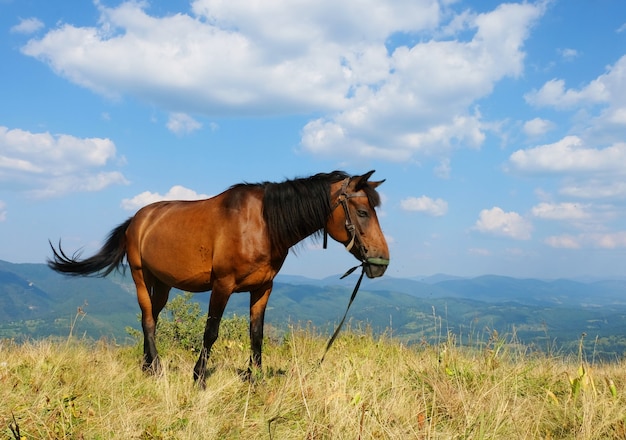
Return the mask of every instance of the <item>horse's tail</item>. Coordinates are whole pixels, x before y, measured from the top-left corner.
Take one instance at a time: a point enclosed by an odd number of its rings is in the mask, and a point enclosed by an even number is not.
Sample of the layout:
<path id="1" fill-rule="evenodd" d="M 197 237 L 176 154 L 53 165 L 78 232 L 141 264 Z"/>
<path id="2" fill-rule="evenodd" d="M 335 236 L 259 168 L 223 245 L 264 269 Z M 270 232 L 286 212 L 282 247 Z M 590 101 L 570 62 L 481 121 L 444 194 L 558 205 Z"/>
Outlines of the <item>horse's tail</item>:
<path id="1" fill-rule="evenodd" d="M 126 238 L 125 233 L 132 219 L 132 217 L 111 231 L 105 243 L 98 253 L 86 259 L 80 260 L 80 254 L 75 254 L 71 257 L 67 256 L 61 248 L 60 241 L 58 250 L 50 243 L 53 253 L 53 259 L 48 259 L 47 263 L 50 268 L 60 273 L 73 276 L 90 275 L 96 274 L 99 276 L 104 277 L 120 267 L 126 254 Z"/>

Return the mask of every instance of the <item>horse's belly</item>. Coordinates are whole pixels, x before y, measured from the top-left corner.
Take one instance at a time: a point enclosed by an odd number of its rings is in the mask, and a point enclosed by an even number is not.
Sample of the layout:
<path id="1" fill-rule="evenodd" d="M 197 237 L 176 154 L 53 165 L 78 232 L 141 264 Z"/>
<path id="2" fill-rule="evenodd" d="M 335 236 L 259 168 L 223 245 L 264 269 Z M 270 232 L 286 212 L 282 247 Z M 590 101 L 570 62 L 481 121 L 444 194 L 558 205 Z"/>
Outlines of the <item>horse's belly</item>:
<path id="1" fill-rule="evenodd" d="M 199 270 L 193 270 L 188 266 L 173 265 L 162 267 L 155 267 L 153 264 L 149 269 L 152 274 L 162 282 L 171 287 L 190 292 L 204 292 L 212 289 L 212 271 L 210 266 Z"/>

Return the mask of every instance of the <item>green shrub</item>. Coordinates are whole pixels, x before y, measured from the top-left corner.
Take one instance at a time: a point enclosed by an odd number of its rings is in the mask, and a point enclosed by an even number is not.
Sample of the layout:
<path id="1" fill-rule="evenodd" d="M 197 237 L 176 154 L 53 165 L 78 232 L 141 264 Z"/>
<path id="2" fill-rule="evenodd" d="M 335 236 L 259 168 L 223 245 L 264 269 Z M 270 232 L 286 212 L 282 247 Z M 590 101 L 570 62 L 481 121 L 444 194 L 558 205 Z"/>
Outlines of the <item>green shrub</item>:
<path id="1" fill-rule="evenodd" d="M 203 336 L 206 320 L 206 312 L 203 312 L 199 304 L 192 300 L 194 294 L 187 292 L 172 298 L 166 305 L 163 311 L 161 312 L 157 326 L 157 340 L 160 345 L 170 345 L 179 347 L 186 350 L 198 350 L 202 345 Z"/>
<path id="2" fill-rule="evenodd" d="M 199 303 L 193 300 L 193 293 L 185 292 L 175 296 L 168 302 L 159 316 L 157 327 L 157 345 L 163 347 L 171 347 L 191 351 L 197 351 L 202 347 L 203 337 L 207 316 L 207 312 L 202 309 Z M 220 340 L 235 340 L 241 342 L 247 341 L 249 325 L 246 317 L 234 315 L 223 319 L 220 326 Z M 143 337 L 141 332 L 128 326 L 126 332 L 141 342 Z M 142 316 L 138 315 L 139 321 Z"/>

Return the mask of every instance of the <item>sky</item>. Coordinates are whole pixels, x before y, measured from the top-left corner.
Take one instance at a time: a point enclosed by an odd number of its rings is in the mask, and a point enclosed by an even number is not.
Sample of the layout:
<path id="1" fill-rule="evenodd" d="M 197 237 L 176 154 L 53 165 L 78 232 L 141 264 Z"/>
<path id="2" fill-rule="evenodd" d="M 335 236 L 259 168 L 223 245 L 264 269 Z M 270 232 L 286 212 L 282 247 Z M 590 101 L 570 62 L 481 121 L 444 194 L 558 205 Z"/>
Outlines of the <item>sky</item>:
<path id="1" fill-rule="evenodd" d="M 626 3 L 622 0 L 548 0 L 505 3 L 487 0 L 264 0 L 202 0 L 96 1 L 0 0 L 0 259 L 16 263 L 43 263 L 51 254 L 48 243 L 61 241 L 66 252 L 94 253 L 111 230 L 146 204 L 161 199 L 208 198 L 239 182 L 279 181 L 340 169 L 356 175 L 375 169 L 374 180 L 384 179 L 379 219 L 390 248 L 389 277 L 417 277 L 440 273 L 464 276 L 488 274 L 533 278 L 626 277 Z M 356 261 L 335 241 L 324 251 L 320 242 L 308 239 L 289 256 L 281 273 L 321 278 L 343 272 Z"/>

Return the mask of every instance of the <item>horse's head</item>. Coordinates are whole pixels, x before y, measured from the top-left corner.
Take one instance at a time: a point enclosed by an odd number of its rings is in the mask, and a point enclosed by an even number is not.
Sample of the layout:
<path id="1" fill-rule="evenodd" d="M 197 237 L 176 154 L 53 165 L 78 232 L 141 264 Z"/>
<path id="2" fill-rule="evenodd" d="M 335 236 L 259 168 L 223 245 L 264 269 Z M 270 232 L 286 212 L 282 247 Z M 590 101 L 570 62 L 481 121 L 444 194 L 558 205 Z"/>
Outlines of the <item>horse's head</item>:
<path id="1" fill-rule="evenodd" d="M 373 182 L 368 180 L 375 171 L 371 171 L 361 176 L 354 176 L 335 183 L 331 187 L 331 214 L 326 225 L 326 231 L 332 238 L 341 243 L 359 260 L 363 262 L 367 276 L 371 278 L 379 277 L 383 275 L 389 263 L 389 250 L 383 233 L 380 227 L 375 209 L 380 203 L 380 198 L 376 189 L 383 181 Z"/>

